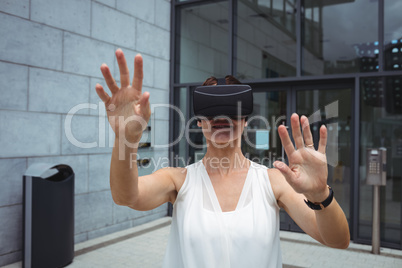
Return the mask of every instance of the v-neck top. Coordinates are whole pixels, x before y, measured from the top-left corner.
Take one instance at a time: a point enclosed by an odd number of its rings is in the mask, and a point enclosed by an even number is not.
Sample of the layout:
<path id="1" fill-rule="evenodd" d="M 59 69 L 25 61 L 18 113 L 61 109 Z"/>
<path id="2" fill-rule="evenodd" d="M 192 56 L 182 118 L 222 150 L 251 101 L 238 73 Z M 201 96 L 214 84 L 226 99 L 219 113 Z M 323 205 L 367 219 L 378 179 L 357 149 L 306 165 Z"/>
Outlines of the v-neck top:
<path id="1" fill-rule="evenodd" d="M 187 175 L 174 203 L 172 221 L 163 267 L 168 268 L 193 267 L 224 268 L 251 267 L 255 268 L 262 267 L 282 267 L 279 233 L 279 209 L 268 178 L 267 167 L 251 162 L 237 205 L 235 210 L 223 213 L 209 176 L 201 160 L 186 167 Z"/>
<path id="2" fill-rule="evenodd" d="M 206 190 L 209 196 L 203 198 L 204 204 L 204 208 L 207 209 L 215 211 L 221 212 L 224 214 L 229 214 L 232 212 L 238 211 L 240 208 L 244 207 L 246 200 L 247 193 L 249 192 L 250 181 L 249 176 L 251 168 L 251 166 L 248 170 L 242 190 L 239 198 L 238 202 L 234 211 L 223 212 L 222 210 L 218 199 L 212 183 L 208 173 L 202 161 L 201 160 L 200 166 L 201 164 L 203 168 L 201 168 L 202 176 L 203 179 L 205 184 Z M 210 199 L 212 207 L 207 208 L 205 200 L 208 200 L 208 197 Z"/>

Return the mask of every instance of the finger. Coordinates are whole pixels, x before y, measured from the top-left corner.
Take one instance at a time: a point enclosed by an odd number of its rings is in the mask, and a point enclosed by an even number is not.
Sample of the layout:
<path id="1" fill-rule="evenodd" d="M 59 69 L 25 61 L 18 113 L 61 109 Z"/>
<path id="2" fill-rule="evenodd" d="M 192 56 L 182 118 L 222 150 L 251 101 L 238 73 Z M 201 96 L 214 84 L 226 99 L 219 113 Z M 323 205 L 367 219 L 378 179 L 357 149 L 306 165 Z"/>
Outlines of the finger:
<path id="1" fill-rule="evenodd" d="M 141 114 L 142 114 L 146 117 L 148 117 L 149 116 L 151 112 L 150 111 L 150 104 L 149 99 L 150 95 L 149 92 L 144 92 L 139 101 L 138 100 L 138 104 L 140 104 L 140 110 Z"/>
<path id="2" fill-rule="evenodd" d="M 121 87 L 128 87 L 130 82 L 129 70 L 127 64 L 123 51 L 121 49 L 117 49 L 115 55 L 116 53 L 116 58 L 118 63 L 120 74 L 120 79 Z"/>
<path id="3" fill-rule="evenodd" d="M 301 123 L 303 134 L 305 146 L 312 145 L 314 144 L 312 135 L 308 118 L 307 117 L 303 115 L 300 120 L 301 122 Z M 313 147 L 312 147 L 310 148 L 315 148 Z"/>
<path id="4" fill-rule="evenodd" d="M 292 154 L 295 150 L 295 149 L 292 143 L 288 134 L 288 131 L 285 126 L 282 125 L 278 127 L 278 132 L 281 140 L 282 146 L 283 146 L 285 151 L 288 156 Z"/>
<path id="5" fill-rule="evenodd" d="M 96 84 L 95 88 L 98 95 L 103 102 L 106 103 L 110 100 L 110 96 L 105 92 L 103 88 L 100 84 Z"/>
<path id="6" fill-rule="evenodd" d="M 139 54 L 138 53 L 135 57 L 134 62 L 134 75 L 132 84 L 134 88 L 138 91 L 139 94 L 141 94 L 143 79 L 143 59 L 141 55 Z"/>
<path id="7" fill-rule="evenodd" d="M 292 170 L 284 163 L 279 161 L 275 161 L 273 165 L 274 165 L 274 167 L 278 169 L 289 183 L 292 183 L 294 179 L 294 175 L 295 176 Z"/>
<path id="8" fill-rule="evenodd" d="M 294 139 L 297 149 L 303 148 L 304 146 L 303 140 L 300 127 L 299 117 L 295 112 L 291 117 L 291 123 L 293 139 Z"/>
<path id="9" fill-rule="evenodd" d="M 101 71 L 104 78 L 108 87 L 112 93 L 113 94 L 117 93 L 119 89 L 119 88 L 116 83 L 111 73 L 109 68 L 106 64 L 102 64 L 101 67 Z"/>
<path id="10" fill-rule="evenodd" d="M 320 128 L 320 139 L 319 144 L 318 151 L 324 154 L 325 154 L 326 150 L 327 140 L 327 129 L 323 124 Z"/>

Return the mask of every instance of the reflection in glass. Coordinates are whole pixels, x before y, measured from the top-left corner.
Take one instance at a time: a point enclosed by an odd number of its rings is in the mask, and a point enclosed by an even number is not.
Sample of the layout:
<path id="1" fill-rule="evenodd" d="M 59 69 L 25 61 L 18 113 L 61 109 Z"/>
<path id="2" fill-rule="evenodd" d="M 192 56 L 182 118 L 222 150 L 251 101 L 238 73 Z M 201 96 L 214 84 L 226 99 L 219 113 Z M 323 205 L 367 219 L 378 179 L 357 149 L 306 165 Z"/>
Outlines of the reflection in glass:
<path id="1" fill-rule="evenodd" d="M 302 14 L 302 65 L 303 75 L 316 75 L 359 72 L 372 72 L 378 70 L 378 1 L 354 0 L 356 1 L 346 0 L 328 1 L 304 0 L 304 14 Z"/>
<path id="2" fill-rule="evenodd" d="M 243 134 L 242 141 L 242 150 L 246 157 L 253 161 L 271 168 L 274 161 L 278 160 L 282 162 L 282 146 L 277 132 L 277 128 L 286 118 L 286 91 L 275 91 L 273 92 L 255 92 L 253 96 L 254 102 L 253 114 L 248 117 L 248 124 Z"/>
<path id="3" fill-rule="evenodd" d="M 199 82 L 204 81 L 206 77 L 213 75 L 217 77 L 223 77 L 228 74 L 228 27 L 229 23 L 228 16 L 228 4 L 226 1 L 182 8 L 178 13 L 180 21 L 177 37 L 178 46 L 175 51 L 179 51 L 179 57 L 176 72 L 180 77 L 175 79 L 178 83 Z"/>
<path id="4" fill-rule="evenodd" d="M 249 1 L 243 0 L 238 1 L 237 18 L 237 32 L 235 36 L 235 40 L 237 47 L 235 58 L 235 64 L 237 69 L 236 76 L 240 79 L 287 77 L 296 75 L 296 0 L 278 0 L 274 1 L 268 0 Z"/>
<path id="5" fill-rule="evenodd" d="M 371 239 L 372 219 L 372 209 L 373 187 L 365 184 L 367 162 L 366 164 L 366 152 L 367 148 L 372 148 L 385 147 L 387 150 L 387 177 L 386 186 L 381 187 L 380 199 L 381 205 L 380 209 L 381 213 L 381 240 L 400 245 L 401 241 L 401 220 L 402 172 L 402 111 L 401 106 L 402 100 L 401 96 L 402 76 L 395 76 L 383 78 L 362 78 L 360 81 L 361 100 L 360 109 L 361 120 L 360 125 L 360 161 L 359 165 L 360 175 L 360 182 L 359 195 L 360 201 L 358 237 L 360 238 Z"/>
<path id="6" fill-rule="evenodd" d="M 350 203 L 351 169 L 351 157 L 352 153 L 351 134 L 351 88 L 344 89 L 340 88 L 331 90 L 305 90 L 297 92 L 296 112 L 300 115 L 306 115 L 309 119 L 311 129 L 314 143 L 317 147 L 319 140 L 319 130 L 322 125 L 326 125 L 328 132 L 327 150 L 326 150 L 328 165 L 328 183 L 334 190 L 336 199 L 344 211 L 347 219 L 350 219 Z"/>
<path id="7" fill-rule="evenodd" d="M 384 57 L 385 63 L 384 70 L 402 70 L 402 18 L 400 14 L 400 10 L 402 10 L 402 1 L 384 1 Z"/>

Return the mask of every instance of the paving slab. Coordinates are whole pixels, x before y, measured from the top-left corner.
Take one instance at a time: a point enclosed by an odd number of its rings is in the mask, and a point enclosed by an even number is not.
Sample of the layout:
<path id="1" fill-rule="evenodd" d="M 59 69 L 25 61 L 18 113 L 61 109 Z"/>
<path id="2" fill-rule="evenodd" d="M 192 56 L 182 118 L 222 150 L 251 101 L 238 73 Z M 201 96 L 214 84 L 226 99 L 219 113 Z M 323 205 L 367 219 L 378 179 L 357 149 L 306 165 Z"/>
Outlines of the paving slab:
<path id="1" fill-rule="evenodd" d="M 168 236 L 170 229 L 171 217 L 165 217 L 139 226 L 87 241 L 75 245 L 75 257 L 73 262 L 66 267 L 70 268 L 113 267 L 139 267 L 144 268 L 161 267 L 166 248 Z M 355 268 L 362 267 L 402 268 L 402 251 L 385 248 L 381 248 L 380 255 L 375 255 L 371 253 L 371 246 L 358 244 L 352 242 L 347 250 L 332 249 L 322 245 L 307 235 L 300 233 L 281 231 L 280 234 L 284 268 L 319 267 L 351 267 Z M 5 266 L 3 268 L 21 268 L 23 263 L 20 262 Z"/>

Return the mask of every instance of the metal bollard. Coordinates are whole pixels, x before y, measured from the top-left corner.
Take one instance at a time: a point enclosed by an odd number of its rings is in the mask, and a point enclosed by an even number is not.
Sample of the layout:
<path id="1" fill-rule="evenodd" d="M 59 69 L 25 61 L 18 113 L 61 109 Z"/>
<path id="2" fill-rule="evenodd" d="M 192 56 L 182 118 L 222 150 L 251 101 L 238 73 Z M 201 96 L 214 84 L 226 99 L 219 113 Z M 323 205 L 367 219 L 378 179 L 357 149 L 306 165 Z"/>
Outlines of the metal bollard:
<path id="1" fill-rule="evenodd" d="M 372 238 L 372 253 L 375 254 L 380 254 L 380 186 L 378 185 L 374 185 L 373 190 L 373 217 Z"/>

